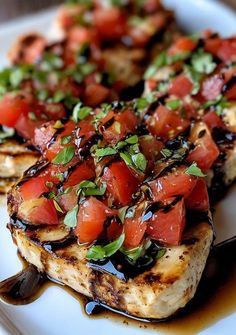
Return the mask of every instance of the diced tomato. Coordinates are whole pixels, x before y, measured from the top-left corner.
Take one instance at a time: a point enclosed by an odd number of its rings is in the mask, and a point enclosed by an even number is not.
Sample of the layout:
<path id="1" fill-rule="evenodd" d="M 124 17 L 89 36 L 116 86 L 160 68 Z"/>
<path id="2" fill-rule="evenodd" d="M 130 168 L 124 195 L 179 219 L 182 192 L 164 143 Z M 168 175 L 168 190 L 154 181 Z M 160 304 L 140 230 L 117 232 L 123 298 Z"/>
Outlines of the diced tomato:
<path id="1" fill-rule="evenodd" d="M 190 139 L 195 145 L 195 147 L 192 152 L 188 155 L 187 160 L 191 163 L 196 162 L 198 166 L 203 172 L 207 172 L 212 166 L 215 160 L 216 160 L 220 153 L 219 149 L 216 144 L 212 138 L 211 134 L 207 125 L 202 122 L 197 124 L 196 124 L 194 128 L 192 130 L 190 135 Z"/>
<path id="2" fill-rule="evenodd" d="M 44 122 L 39 120 L 39 121 L 30 120 L 28 115 L 25 114 L 21 114 L 16 123 L 14 127 L 19 135 L 26 139 L 32 139 L 34 138 L 34 134 L 36 127 L 40 127 Z"/>
<path id="3" fill-rule="evenodd" d="M 5 95 L 0 101 L 0 124 L 4 125 L 8 127 L 14 127 L 17 121 L 21 115 L 28 115 L 31 109 L 25 98 L 21 96 L 17 96 Z"/>
<path id="4" fill-rule="evenodd" d="M 173 111 L 169 109 L 162 105 L 156 109 L 156 110 L 153 115 L 148 118 L 147 122 L 149 131 L 153 134 L 161 137 L 165 140 L 175 137 L 180 133 L 184 131 L 189 125 L 189 121 L 186 119 L 181 118 L 181 117 L 178 111 Z"/>
<path id="5" fill-rule="evenodd" d="M 100 8 L 95 10 L 94 13 L 94 22 L 95 28 L 98 32 L 102 39 L 108 40 L 112 40 L 118 39 L 124 35 L 126 31 L 126 18 L 123 12 L 117 7 L 113 7 L 109 8 Z"/>
<path id="6" fill-rule="evenodd" d="M 183 195 L 185 198 L 189 196 L 196 184 L 196 177 L 189 175 L 185 173 L 186 167 L 181 167 L 167 175 L 156 179 L 148 183 L 152 193 L 152 198 L 155 202 L 159 201 L 163 201 L 174 196 Z"/>
<path id="7" fill-rule="evenodd" d="M 126 110 L 124 111 L 116 114 L 112 111 L 108 112 L 108 113 L 104 118 L 100 120 L 100 124 L 99 129 L 103 136 L 106 141 L 112 144 L 116 144 L 118 142 L 128 134 L 134 132 L 138 124 L 138 119 L 134 112 L 130 110 Z M 110 123 L 111 121 L 111 125 L 107 127 L 106 125 Z"/>
<path id="8" fill-rule="evenodd" d="M 80 149 L 84 147 L 89 140 L 91 140 L 92 137 L 96 135 L 96 132 L 94 127 L 93 120 L 89 118 L 86 119 L 81 121 L 77 124 L 76 137 L 76 146 Z"/>
<path id="9" fill-rule="evenodd" d="M 57 19 L 60 26 L 61 28 L 62 26 L 63 30 L 67 30 L 77 23 L 78 17 L 80 17 L 81 14 L 83 14 L 84 8 L 81 4 L 68 4 L 70 5 L 65 5 L 61 6 L 59 10 Z"/>
<path id="10" fill-rule="evenodd" d="M 123 161 L 118 161 L 111 164 L 104 169 L 104 173 L 101 179 L 102 181 L 106 182 L 107 186 L 107 190 L 110 195 L 112 195 L 116 203 L 122 206 L 128 205 L 132 200 L 132 195 L 137 191 L 139 183 L 138 180 Z"/>
<path id="11" fill-rule="evenodd" d="M 207 79 L 203 82 L 201 94 L 206 100 L 215 100 L 220 94 L 224 84 L 224 82 L 223 78 L 219 75 L 215 75 Z"/>
<path id="12" fill-rule="evenodd" d="M 194 41 L 194 40 L 187 37 L 180 37 L 169 50 L 169 54 L 171 55 L 175 55 L 179 53 L 190 52 L 194 50 L 197 45 L 197 41 Z"/>
<path id="13" fill-rule="evenodd" d="M 131 249 L 136 247 L 140 245 L 144 236 L 146 230 L 147 224 L 146 222 L 142 220 L 143 209 L 144 208 L 140 207 L 135 210 L 134 218 L 126 218 L 124 223 L 124 227 L 125 239 L 124 244 L 126 248 Z"/>
<path id="14" fill-rule="evenodd" d="M 191 94 L 193 88 L 193 84 L 189 78 L 185 75 L 183 74 L 181 74 L 175 78 L 172 82 L 169 89 L 168 88 L 168 93 L 171 95 L 173 95 L 179 98 L 183 98 L 188 95 Z"/>
<path id="15" fill-rule="evenodd" d="M 150 171 L 153 167 L 154 163 L 159 155 L 164 145 L 161 141 L 156 140 L 152 135 L 145 135 L 139 137 L 139 142 L 141 151 L 144 155 L 146 158 L 148 162 L 148 168 Z"/>
<path id="16" fill-rule="evenodd" d="M 94 197 L 90 197 L 90 198 L 84 201 L 80 206 L 78 216 L 78 223 L 76 228 L 75 233 L 78 238 L 80 243 L 90 243 L 94 241 L 99 237 L 102 232 L 104 228 L 104 224 L 107 218 L 107 217 L 116 215 L 116 211 L 110 209 L 101 202 Z"/>
<path id="17" fill-rule="evenodd" d="M 104 86 L 103 86 L 100 84 L 89 84 L 85 89 L 84 95 L 83 99 L 85 104 L 90 106 L 95 107 L 106 100 L 107 100 L 108 96 L 109 96 L 110 90 Z"/>
<path id="18" fill-rule="evenodd" d="M 45 176 L 32 178 L 25 182 L 20 186 L 20 191 L 24 200 L 36 199 L 44 193 L 49 192 L 49 188 L 46 185 L 47 179 L 48 181 L 48 177 L 47 175 Z"/>
<path id="19" fill-rule="evenodd" d="M 216 127 L 225 128 L 225 125 L 221 118 L 217 115 L 215 111 L 209 111 L 203 118 L 203 120 L 207 125 L 210 129 L 212 129 Z"/>
<path id="20" fill-rule="evenodd" d="M 208 211 L 210 207 L 209 203 L 209 199 L 208 192 L 205 180 L 201 178 L 200 177 L 197 181 L 196 185 L 189 196 L 185 201 L 185 204 L 188 209 L 190 209 L 198 211 Z"/>
<path id="21" fill-rule="evenodd" d="M 107 239 L 110 241 L 112 241 L 116 239 L 121 235 L 123 228 L 122 224 L 119 223 L 116 218 L 113 218 L 108 228 L 107 229 Z"/>
<path id="22" fill-rule="evenodd" d="M 148 223 L 147 228 L 147 233 L 150 237 L 152 239 L 159 241 L 168 245 L 173 245 L 175 246 L 181 243 L 182 234 L 185 226 L 186 217 L 185 216 L 185 210 L 184 199 L 179 200 L 169 211 L 160 210 L 155 213 L 152 218 Z"/>
<path id="23" fill-rule="evenodd" d="M 44 153 L 46 158 L 50 161 L 54 160 L 53 159 L 64 147 L 72 145 L 72 144 L 70 141 L 69 143 L 64 145 L 60 142 L 62 137 L 70 136 L 72 135 L 72 131 L 75 130 L 75 123 L 72 121 L 68 121 L 64 126 L 63 130 L 57 137 L 56 141 L 51 144 Z"/>
<path id="24" fill-rule="evenodd" d="M 221 59 L 223 62 L 234 61 L 236 60 L 236 39 L 234 36 L 233 38 L 225 39 L 216 38 L 207 40 L 205 43 L 205 50 L 212 53 L 214 55 Z"/>
<path id="25" fill-rule="evenodd" d="M 58 197 L 58 202 L 60 206 L 61 206 L 63 210 L 68 211 L 69 211 L 76 206 L 78 202 L 77 188 L 75 185 L 70 192 L 66 193 L 64 193 Z"/>
<path id="26" fill-rule="evenodd" d="M 48 116 L 49 120 L 60 120 L 65 117 L 66 117 L 66 112 L 64 107 L 62 103 L 48 103 L 44 105 L 44 113 Z"/>
<path id="27" fill-rule="evenodd" d="M 57 130 L 54 128 L 55 122 L 53 121 L 51 121 L 39 127 L 35 128 L 34 133 L 33 144 L 39 149 L 40 149 L 42 153 L 47 147 L 47 145 L 52 138 L 55 134 Z"/>
<path id="28" fill-rule="evenodd" d="M 222 40 L 222 42 L 219 49 L 218 48 L 217 56 L 222 60 L 225 62 L 232 61 L 236 61 L 236 38 L 232 38 L 230 39 Z"/>
<path id="29" fill-rule="evenodd" d="M 64 189 L 68 188 L 68 187 L 77 185 L 78 184 L 82 181 L 91 179 L 95 177 L 95 169 L 94 165 L 93 160 L 91 157 L 88 161 L 85 161 L 83 162 L 72 171 L 72 174 L 71 172 L 63 185 Z"/>
<path id="30" fill-rule="evenodd" d="M 19 188 L 23 199 L 26 200 L 34 199 L 39 197 L 44 193 L 51 191 L 53 191 L 51 187 L 47 186 L 47 181 L 56 185 L 59 184 L 59 179 L 57 178 L 57 174 L 61 172 L 59 167 L 58 166 L 50 165 L 50 166 L 43 170 L 38 176 L 30 178 L 30 179 L 24 182 L 23 183 Z"/>
<path id="31" fill-rule="evenodd" d="M 209 39 L 205 41 L 204 50 L 210 53 L 211 53 L 216 56 L 219 49 L 221 45 L 222 41 L 220 38 L 209 38 Z"/>
<path id="32" fill-rule="evenodd" d="M 20 206 L 19 209 L 19 214 L 20 218 L 31 223 L 31 224 L 40 225 L 56 225 L 59 223 L 58 218 L 57 212 L 54 205 L 53 201 L 50 199 L 43 198 L 39 198 L 39 199 L 28 200 L 23 202 Z"/>

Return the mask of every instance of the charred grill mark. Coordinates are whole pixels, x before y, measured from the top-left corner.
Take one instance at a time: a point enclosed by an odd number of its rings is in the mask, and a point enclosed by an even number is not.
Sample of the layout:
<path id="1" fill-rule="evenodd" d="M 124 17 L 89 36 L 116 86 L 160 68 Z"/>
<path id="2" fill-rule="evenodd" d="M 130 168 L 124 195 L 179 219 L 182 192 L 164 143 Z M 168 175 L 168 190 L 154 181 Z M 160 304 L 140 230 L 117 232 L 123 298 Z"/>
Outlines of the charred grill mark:
<path id="1" fill-rule="evenodd" d="M 42 243 L 43 248 L 49 252 L 54 252 L 60 249 L 62 249 L 69 246 L 77 241 L 77 239 L 73 233 L 69 233 L 68 236 L 65 237 L 61 239 L 54 241 L 47 241 Z"/>

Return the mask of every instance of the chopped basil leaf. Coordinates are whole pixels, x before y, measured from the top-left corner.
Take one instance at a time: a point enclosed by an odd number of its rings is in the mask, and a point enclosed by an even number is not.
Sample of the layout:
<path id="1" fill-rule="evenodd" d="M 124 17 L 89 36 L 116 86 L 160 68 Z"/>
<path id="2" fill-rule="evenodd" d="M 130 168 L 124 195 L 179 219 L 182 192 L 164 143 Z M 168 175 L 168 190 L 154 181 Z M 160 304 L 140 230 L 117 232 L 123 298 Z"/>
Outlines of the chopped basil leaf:
<path id="1" fill-rule="evenodd" d="M 58 173 L 56 176 L 59 181 L 62 182 L 64 181 L 64 177 L 63 173 Z"/>
<path id="2" fill-rule="evenodd" d="M 60 141 L 61 144 L 64 145 L 68 144 L 71 140 L 73 138 L 70 136 L 65 136 L 61 138 Z"/>
<path id="3" fill-rule="evenodd" d="M 76 123 L 80 120 L 81 120 L 85 119 L 92 111 L 92 109 L 93 108 L 84 106 L 82 108 L 82 103 L 80 102 L 74 107 L 73 111 L 72 118 L 75 123 Z"/>
<path id="4" fill-rule="evenodd" d="M 137 99 L 135 103 L 135 107 L 138 111 L 142 111 L 146 109 L 149 105 L 149 103 L 147 99 L 145 98 L 140 98 L 138 99 Z"/>
<path id="5" fill-rule="evenodd" d="M 185 65 L 184 68 L 184 73 L 192 80 L 193 84 L 193 88 L 191 93 L 194 95 L 198 93 L 200 89 L 200 81 L 203 75 L 198 72 L 192 67 L 188 65 Z"/>
<path id="6" fill-rule="evenodd" d="M 97 260 L 112 256 L 114 254 L 120 249 L 123 244 L 125 238 L 125 234 L 123 232 L 117 239 L 110 243 L 104 246 L 96 245 L 92 246 L 88 251 L 87 255 L 87 259 L 93 260 Z"/>
<path id="7" fill-rule="evenodd" d="M 84 180 L 78 185 L 77 192 L 79 196 L 83 196 L 84 197 L 93 195 L 98 196 L 102 196 L 105 194 L 106 190 L 106 184 L 104 183 L 99 187 L 93 182 L 88 180 Z"/>
<path id="8" fill-rule="evenodd" d="M 75 154 L 75 147 L 73 146 L 70 146 L 63 148 L 56 156 L 52 161 L 52 163 L 57 165 L 62 164 L 66 164 L 71 161 Z"/>
<path id="9" fill-rule="evenodd" d="M 102 157 L 116 154 L 117 153 L 117 149 L 116 151 L 115 149 L 110 147 L 105 147 L 107 148 L 100 148 L 96 149 L 95 154 L 95 156 L 100 157 Z"/>
<path id="10" fill-rule="evenodd" d="M 126 256 L 128 261 L 133 265 L 135 265 L 136 261 L 143 255 L 143 246 L 140 246 L 133 249 L 125 249 L 123 246 L 120 251 Z"/>
<path id="11" fill-rule="evenodd" d="M 77 205 L 69 211 L 67 213 L 65 216 L 64 220 L 64 224 L 69 227 L 71 228 L 75 228 L 77 225 L 77 219 L 78 209 L 78 205 Z"/>
<path id="12" fill-rule="evenodd" d="M 200 177 L 204 177 L 206 176 L 197 165 L 198 164 L 194 163 L 192 165 L 188 167 L 185 171 L 186 174 L 195 176 Z"/>
<path id="13" fill-rule="evenodd" d="M 121 222 L 124 223 L 125 218 L 128 207 L 129 206 L 127 206 L 120 208 L 118 211 L 118 216 Z"/>
<path id="14" fill-rule="evenodd" d="M 47 183 L 45 183 L 48 188 L 52 188 L 53 187 L 53 183 L 48 181 L 45 182 Z"/>
<path id="15" fill-rule="evenodd" d="M 213 60 L 213 56 L 209 53 L 204 52 L 201 48 L 197 52 L 192 55 L 191 59 L 191 63 L 195 71 L 200 72 L 198 73 L 208 74 L 212 73 L 216 67 L 216 63 Z"/>
<path id="16" fill-rule="evenodd" d="M 159 259 L 163 257 L 166 253 L 166 249 L 164 248 L 160 249 L 159 249 L 156 256 L 156 259 Z"/>
<path id="17" fill-rule="evenodd" d="M 55 93 L 52 99 L 53 99 L 53 102 L 58 103 L 62 101 L 63 101 L 67 94 L 65 92 L 58 90 L 60 91 L 55 92 Z"/>
<path id="18" fill-rule="evenodd" d="M 114 128 L 117 134 L 120 134 L 121 132 L 121 124 L 119 122 L 115 121 L 113 125 L 114 125 Z"/>
<path id="19" fill-rule="evenodd" d="M 138 143 L 138 136 L 136 135 L 134 135 L 130 137 L 125 140 L 126 143 L 130 144 L 134 144 Z"/>
<path id="20" fill-rule="evenodd" d="M 53 199 L 53 202 L 55 207 L 58 212 L 63 213 L 65 212 L 63 210 L 55 199 Z"/>
<path id="21" fill-rule="evenodd" d="M 163 158 L 168 158 L 172 156 L 173 152 L 170 150 L 166 148 L 165 148 L 161 150 L 161 154 L 165 157 Z"/>
<path id="22" fill-rule="evenodd" d="M 181 100 L 177 99 L 175 100 L 168 100 L 170 101 L 166 102 L 166 106 L 170 109 L 174 110 L 178 109 L 181 105 Z"/>
<path id="23" fill-rule="evenodd" d="M 57 120 L 54 125 L 53 128 L 56 129 L 60 129 L 64 127 L 63 123 L 59 120 Z"/>
<path id="24" fill-rule="evenodd" d="M 33 121 L 37 121 L 38 119 L 35 113 L 33 112 L 29 112 L 28 115 L 29 119 Z"/>
<path id="25" fill-rule="evenodd" d="M 122 158 L 126 164 L 127 165 L 132 167 L 132 160 L 130 154 L 127 152 L 121 152 L 120 155 L 121 159 Z"/>
<path id="26" fill-rule="evenodd" d="M 99 260 L 104 259 L 106 256 L 105 251 L 103 247 L 99 245 L 95 245 L 91 247 L 90 247 L 87 253 L 87 259 L 96 261 Z"/>
<path id="27" fill-rule="evenodd" d="M 48 90 L 44 89 L 42 89 L 38 91 L 37 94 L 37 98 L 42 101 L 46 101 L 49 96 L 49 94 Z"/>

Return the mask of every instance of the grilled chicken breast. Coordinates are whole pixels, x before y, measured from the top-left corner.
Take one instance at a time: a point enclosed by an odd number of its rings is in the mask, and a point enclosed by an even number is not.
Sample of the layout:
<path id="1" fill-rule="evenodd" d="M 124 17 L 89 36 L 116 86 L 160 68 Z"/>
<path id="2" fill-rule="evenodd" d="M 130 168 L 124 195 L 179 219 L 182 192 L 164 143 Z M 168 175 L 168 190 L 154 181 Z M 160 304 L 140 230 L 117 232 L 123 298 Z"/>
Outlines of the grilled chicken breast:
<path id="1" fill-rule="evenodd" d="M 16 226 L 10 225 L 11 233 L 21 255 L 30 263 L 36 266 L 38 270 L 46 273 L 51 277 L 67 285 L 76 291 L 92 299 L 97 300 L 114 308 L 125 312 L 131 315 L 143 318 L 155 318 L 159 319 L 169 317 L 185 306 L 188 301 L 194 296 L 195 292 L 207 259 L 213 238 L 213 234 L 212 227 L 207 223 L 203 222 L 185 232 L 182 245 L 174 247 L 169 247 L 165 255 L 154 264 L 151 269 L 144 272 L 134 277 L 126 280 L 122 280 L 111 274 L 98 271 L 91 268 L 92 265 L 86 261 L 87 248 L 79 245 L 75 242 L 54 250 L 50 248 L 50 244 L 56 245 L 55 241 L 63 241 L 69 233 L 65 226 L 40 228 L 32 232 L 27 232 Z"/>
<path id="2" fill-rule="evenodd" d="M 31 166 L 35 164 L 39 156 L 38 152 L 35 150 L 29 149 L 25 144 L 21 143 L 15 139 L 7 139 L 4 143 L 0 144 L 0 194 L 5 194 L 10 188 L 19 178 L 23 176 L 24 171 L 25 171 Z"/>

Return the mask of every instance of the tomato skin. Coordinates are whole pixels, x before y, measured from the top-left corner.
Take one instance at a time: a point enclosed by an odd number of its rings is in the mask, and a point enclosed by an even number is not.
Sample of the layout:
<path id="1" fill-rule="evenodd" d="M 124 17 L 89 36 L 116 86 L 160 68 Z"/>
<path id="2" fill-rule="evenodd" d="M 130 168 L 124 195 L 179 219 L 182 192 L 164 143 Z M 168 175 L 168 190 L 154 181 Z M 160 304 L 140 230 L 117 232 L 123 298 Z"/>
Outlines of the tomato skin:
<path id="1" fill-rule="evenodd" d="M 20 191 L 22 196 L 25 202 L 26 201 L 31 199 L 35 199 L 42 195 L 44 193 L 49 192 L 49 188 L 45 185 L 48 180 L 47 176 L 43 176 L 45 177 L 38 177 L 32 178 L 30 179 L 20 186 Z"/>
<path id="2" fill-rule="evenodd" d="M 159 201 L 163 201 L 174 196 L 179 195 L 183 195 L 185 198 L 189 196 L 196 184 L 196 177 L 189 175 L 185 173 L 186 167 L 180 167 L 173 172 L 168 175 L 158 178 L 148 183 L 152 193 L 152 198 L 155 202 Z"/>
<path id="3" fill-rule="evenodd" d="M 63 145 L 60 143 L 60 139 L 66 136 L 71 136 L 72 131 L 75 129 L 75 124 L 73 121 L 69 121 L 64 125 L 64 129 L 63 130 L 57 138 L 55 142 L 50 145 L 44 153 L 45 157 L 50 161 L 54 160 L 53 159 L 64 147 L 72 145 L 71 143 L 65 144 L 67 145 Z"/>
<path id="4" fill-rule="evenodd" d="M 136 247 L 140 245 L 144 236 L 147 227 L 147 223 L 142 221 L 143 208 L 141 207 L 136 209 L 135 214 L 133 218 L 126 218 L 124 224 L 124 228 L 125 238 L 124 245 L 127 249 L 131 249 Z"/>
<path id="5" fill-rule="evenodd" d="M 104 138 L 108 143 L 115 144 L 118 142 L 128 134 L 134 132 L 138 124 L 138 119 L 134 112 L 130 110 L 125 110 L 125 111 L 118 113 L 117 114 L 112 111 L 109 111 L 107 115 L 103 118 L 100 121 L 99 130 L 103 136 Z M 113 120 L 114 120 L 110 126 L 108 127 L 104 127 L 105 124 Z"/>
<path id="6" fill-rule="evenodd" d="M 182 74 L 181 74 L 175 78 L 172 82 L 170 88 L 168 89 L 168 93 L 171 95 L 173 95 L 179 98 L 183 98 L 188 95 L 191 94 L 193 87 L 193 83 L 188 79 L 186 75 Z"/>
<path id="7" fill-rule="evenodd" d="M 176 246 L 180 244 L 181 242 L 182 235 L 185 225 L 186 218 L 185 214 L 185 210 L 184 199 L 179 200 L 171 210 L 166 212 L 164 210 L 160 210 L 153 215 L 152 219 L 148 222 L 147 227 L 147 233 L 150 237 L 150 238 L 161 242 L 167 245 L 171 245 Z"/>
<path id="8" fill-rule="evenodd" d="M 25 101 L 24 97 L 18 96 L 15 97 L 10 95 L 5 95 L 0 101 L 0 124 L 4 125 L 8 127 L 14 127 L 17 121 L 22 114 L 27 115 L 30 111 L 30 107 L 26 100 Z"/>
<path id="9" fill-rule="evenodd" d="M 19 210 L 19 216 L 24 220 L 29 222 L 34 225 L 39 225 L 43 224 L 48 225 L 55 225 L 59 224 L 58 216 L 53 202 L 51 199 L 41 198 L 37 198 L 39 199 L 34 199 L 25 201 L 20 205 Z"/>
<path id="10" fill-rule="evenodd" d="M 53 121 L 46 123 L 43 125 L 39 127 L 35 128 L 34 133 L 33 143 L 41 152 L 45 151 L 49 142 L 56 133 L 57 130 L 54 127 L 55 122 Z"/>
<path id="11" fill-rule="evenodd" d="M 110 241 L 112 241 L 116 239 L 122 234 L 123 228 L 122 224 L 119 223 L 116 218 L 113 218 L 108 228 L 107 229 L 107 239 Z"/>
<path id="12" fill-rule="evenodd" d="M 90 198 L 84 201 L 80 206 L 78 214 L 78 222 L 77 226 L 75 230 L 75 234 L 78 238 L 80 243 L 90 243 L 96 240 L 102 232 L 104 228 L 104 222 L 106 221 L 107 217 L 115 215 L 116 211 L 110 209 L 100 201 L 94 197 L 90 197 Z"/>
<path id="13" fill-rule="evenodd" d="M 216 127 L 225 128 L 225 125 L 221 118 L 214 112 L 216 111 L 209 111 L 203 118 L 204 123 L 206 123 L 209 128 L 212 129 Z"/>
<path id="14" fill-rule="evenodd" d="M 176 136 L 180 133 L 184 131 L 189 125 L 189 121 L 186 119 L 181 118 L 178 111 L 173 111 L 169 109 L 162 105 L 156 109 L 156 110 L 153 115 L 148 118 L 147 123 L 149 131 L 154 135 L 162 137 L 165 141 Z"/>
<path id="15" fill-rule="evenodd" d="M 143 135 L 145 136 L 140 136 L 139 139 L 140 149 L 146 158 L 148 162 L 148 170 L 152 170 L 152 169 L 154 166 L 154 164 L 158 157 L 164 145 L 161 141 L 156 140 L 154 136 L 148 135 L 147 136 Z"/>
<path id="16" fill-rule="evenodd" d="M 236 84 L 234 84 L 225 94 L 228 100 L 235 100 L 236 98 Z M 235 73 L 234 78 L 236 75 Z"/>
<path id="17" fill-rule="evenodd" d="M 218 75 L 215 75 L 207 79 L 203 82 L 201 94 L 206 100 L 215 100 L 220 94 L 224 84 L 224 81 L 222 77 Z"/>
<path id="18" fill-rule="evenodd" d="M 95 168 L 92 157 L 87 161 L 83 162 L 72 171 L 66 180 L 63 185 L 64 189 L 68 188 L 69 187 L 77 185 L 82 181 L 91 179 L 95 177 Z"/>
<path id="19" fill-rule="evenodd" d="M 95 29 L 97 30 L 100 37 L 105 40 L 111 40 L 118 39 L 124 35 L 126 31 L 126 19 L 124 14 L 119 8 L 115 7 L 110 7 L 112 8 L 99 8 L 94 11 L 94 21 Z"/>
<path id="20" fill-rule="evenodd" d="M 208 211 L 210 207 L 209 203 L 209 199 L 208 192 L 205 180 L 201 178 L 200 177 L 197 181 L 196 185 L 192 191 L 189 196 L 185 201 L 185 204 L 188 209 L 190 209 L 198 211 Z"/>
<path id="21" fill-rule="evenodd" d="M 183 52 L 190 52 L 194 50 L 197 45 L 197 41 L 195 41 L 187 37 L 180 37 L 169 50 L 169 54 L 174 55 Z"/>
<path id="22" fill-rule="evenodd" d="M 87 86 L 84 93 L 84 103 L 92 107 L 95 107 L 106 100 L 108 98 L 110 91 L 109 89 L 104 86 L 103 86 L 100 84 L 91 84 Z"/>
<path id="23" fill-rule="evenodd" d="M 58 202 L 60 206 L 61 206 L 64 211 L 69 211 L 76 206 L 78 202 L 77 187 L 73 186 L 71 191 L 65 194 L 63 194 L 58 198 Z"/>
<path id="24" fill-rule="evenodd" d="M 137 191 L 139 183 L 137 179 L 132 173 L 125 163 L 122 161 L 118 161 L 111 164 L 107 167 L 105 167 L 103 177 L 102 175 L 101 180 L 107 184 L 107 192 L 113 196 L 115 203 L 120 204 L 118 205 L 125 206 L 132 202 L 132 195 Z"/>
<path id="25" fill-rule="evenodd" d="M 187 161 L 191 163 L 196 162 L 199 168 L 204 172 L 208 172 L 219 155 L 220 153 L 219 149 L 216 144 L 212 138 L 211 134 L 207 125 L 202 122 L 195 125 L 191 132 L 190 137 L 191 142 L 195 144 L 195 148 L 190 152 L 187 158 Z M 203 131 L 205 131 L 204 135 L 199 138 L 198 135 Z"/>
<path id="26" fill-rule="evenodd" d="M 234 61 L 236 60 L 236 39 L 234 36 L 233 38 L 225 39 L 216 38 L 214 39 L 210 39 L 205 42 L 205 50 L 212 53 L 214 55 L 221 59 L 223 62 Z"/>

